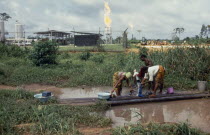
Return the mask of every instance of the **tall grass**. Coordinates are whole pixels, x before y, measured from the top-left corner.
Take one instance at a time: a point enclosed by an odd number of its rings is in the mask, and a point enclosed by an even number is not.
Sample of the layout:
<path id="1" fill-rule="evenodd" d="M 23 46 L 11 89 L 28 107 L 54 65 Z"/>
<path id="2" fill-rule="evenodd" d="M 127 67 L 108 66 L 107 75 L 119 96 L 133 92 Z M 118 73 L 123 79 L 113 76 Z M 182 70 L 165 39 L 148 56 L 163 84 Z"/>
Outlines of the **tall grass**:
<path id="1" fill-rule="evenodd" d="M 77 129 L 79 126 L 83 125 L 91 127 L 104 127 L 110 125 L 110 119 L 104 118 L 99 114 L 98 114 L 96 110 L 97 106 L 76 107 L 72 106 L 58 105 L 52 103 L 54 102 L 41 103 L 34 99 L 33 96 L 34 93 L 28 92 L 21 90 L 12 91 L 8 90 L 0 90 L 0 134 L 22 134 L 26 133 L 35 134 L 50 134 L 48 135 L 55 134 L 80 134 Z M 100 104 L 100 111 L 106 108 L 101 106 L 103 104 Z M 20 126 L 25 124 L 29 124 L 26 127 Z"/>
<path id="2" fill-rule="evenodd" d="M 164 51 L 149 51 L 144 48 L 140 48 L 140 52 L 139 54 L 133 53 L 105 53 L 92 53 L 88 52 L 78 53 L 69 53 L 65 52 L 58 55 L 58 64 L 39 67 L 34 66 L 32 62 L 26 57 L 9 57 L 5 56 L 0 58 L 0 84 L 17 85 L 35 83 L 48 84 L 66 87 L 75 86 L 85 85 L 92 86 L 108 86 L 112 85 L 112 77 L 115 72 L 120 71 L 128 71 L 133 72 L 134 68 L 135 69 L 139 70 L 140 66 L 142 66 L 145 64 L 139 60 L 139 55 L 142 54 L 147 54 L 149 58 L 153 61 L 155 65 L 162 65 L 166 68 L 165 87 L 172 86 L 178 89 L 191 89 L 196 88 L 196 81 L 201 80 L 208 80 L 209 76 L 210 54 L 209 48 L 200 47 L 192 48 L 177 48 L 179 47 Z"/>
<path id="3" fill-rule="evenodd" d="M 188 124 L 184 123 L 176 124 L 159 124 L 151 123 L 145 126 L 144 124 L 144 126 L 139 123 L 136 125 L 131 125 L 127 127 L 119 127 L 115 129 L 112 130 L 112 134 L 115 135 L 206 135 L 208 134 L 204 133 L 197 129 L 193 128 L 191 128 Z"/>

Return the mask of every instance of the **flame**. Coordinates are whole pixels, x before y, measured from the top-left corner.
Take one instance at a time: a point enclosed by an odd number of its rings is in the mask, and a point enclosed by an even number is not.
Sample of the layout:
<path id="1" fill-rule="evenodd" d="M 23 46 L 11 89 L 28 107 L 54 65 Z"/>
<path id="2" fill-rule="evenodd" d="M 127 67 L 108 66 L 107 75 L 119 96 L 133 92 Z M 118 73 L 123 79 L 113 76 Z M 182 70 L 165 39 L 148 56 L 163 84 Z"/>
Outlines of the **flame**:
<path id="1" fill-rule="evenodd" d="M 105 5 L 103 6 L 105 6 L 106 14 L 110 14 L 111 12 L 111 8 L 109 6 L 108 2 L 104 2 Z"/>
<path id="2" fill-rule="evenodd" d="M 129 23 L 129 27 L 130 27 L 132 31 L 134 27 L 134 25 L 132 23 Z"/>
<path id="3" fill-rule="evenodd" d="M 109 3 L 108 2 L 104 2 L 105 11 L 104 18 L 104 22 L 106 26 L 107 27 L 111 27 L 112 20 L 111 20 L 110 16 L 111 12 L 111 8 L 109 7 Z"/>

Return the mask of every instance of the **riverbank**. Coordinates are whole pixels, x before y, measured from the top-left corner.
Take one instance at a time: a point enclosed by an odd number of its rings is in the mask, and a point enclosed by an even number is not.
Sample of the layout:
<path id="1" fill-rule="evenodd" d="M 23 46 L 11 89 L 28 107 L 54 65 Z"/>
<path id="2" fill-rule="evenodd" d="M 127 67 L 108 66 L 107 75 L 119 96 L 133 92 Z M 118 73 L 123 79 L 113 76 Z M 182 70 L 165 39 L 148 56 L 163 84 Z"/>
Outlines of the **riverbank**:
<path id="1" fill-rule="evenodd" d="M 89 106 L 73 106 L 59 105 L 56 100 L 50 100 L 49 102 L 45 103 L 40 102 L 33 98 L 33 92 L 31 92 L 20 90 L 0 90 L 0 105 L 3 115 L 0 115 L 0 132 L 4 134 L 74 134 L 97 135 L 95 134 L 110 135 L 123 134 L 127 133 L 129 135 L 136 133 L 150 134 L 156 132 L 154 133 L 171 134 L 178 134 L 182 132 L 189 134 L 206 134 L 199 130 L 195 129 L 190 126 L 186 124 L 157 124 L 153 123 L 149 124 L 141 124 L 127 125 L 129 126 L 115 128 L 111 127 L 112 123 L 114 124 L 106 113 L 107 118 L 102 115 L 105 112 L 109 114 L 111 108 L 105 106 L 102 102 L 95 105 Z M 125 109 L 125 112 L 120 113 L 120 115 L 124 115 L 128 113 Z M 137 117 L 141 116 L 140 114 L 136 113 Z M 112 121 L 116 121 L 117 116 L 114 120 Z M 132 119 L 136 117 L 131 116 Z M 152 113 L 154 111 L 148 111 Z M 125 115 L 129 117 L 131 115 Z M 201 110 L 203 113 L 205 112 Z"/>

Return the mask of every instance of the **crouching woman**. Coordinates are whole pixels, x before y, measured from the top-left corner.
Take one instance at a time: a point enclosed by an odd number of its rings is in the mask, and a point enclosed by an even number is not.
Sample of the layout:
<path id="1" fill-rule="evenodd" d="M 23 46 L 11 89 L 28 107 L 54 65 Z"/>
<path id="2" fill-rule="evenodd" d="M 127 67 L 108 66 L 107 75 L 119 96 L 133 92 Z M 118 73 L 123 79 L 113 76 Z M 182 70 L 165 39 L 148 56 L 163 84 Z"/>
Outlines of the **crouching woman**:
<path id="1" fill-rule="evenodd" d="M 111 94 L 112 96 L 115 91 L 117 96 L 121 96 L 122 89 L 122 85 L 123 81 L 126 81 L 127 82 L 127 86 L 130 87 L 129 81 L 129 77 L 130 79 L 132 75 L 131 72 L 116 72 L 115 74 L 114 72 L 113 79 L 113 91 L 112 89 Z"/>

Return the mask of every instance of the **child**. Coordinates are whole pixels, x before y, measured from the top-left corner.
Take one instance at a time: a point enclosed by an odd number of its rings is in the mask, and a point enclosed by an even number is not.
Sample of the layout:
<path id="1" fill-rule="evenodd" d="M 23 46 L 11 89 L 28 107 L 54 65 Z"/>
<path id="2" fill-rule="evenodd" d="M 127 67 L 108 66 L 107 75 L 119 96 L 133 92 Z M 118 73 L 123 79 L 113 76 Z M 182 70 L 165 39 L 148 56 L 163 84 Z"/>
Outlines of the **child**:
<path id="1" fill-rule="evenodd" d="M 133 77 L 137 78 L 136 79 L 138 91 L 137 96 L 142 97 L 143 97 L 142 92 L 142 88 L 139 76 L 137 75 L 139 74 L 136 70 L 135 68 Z"/>

